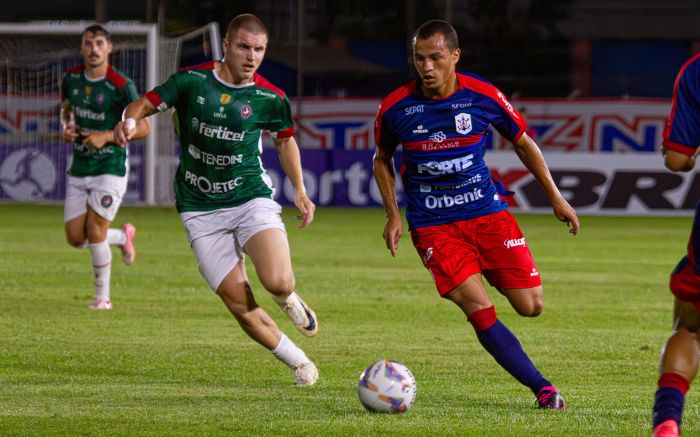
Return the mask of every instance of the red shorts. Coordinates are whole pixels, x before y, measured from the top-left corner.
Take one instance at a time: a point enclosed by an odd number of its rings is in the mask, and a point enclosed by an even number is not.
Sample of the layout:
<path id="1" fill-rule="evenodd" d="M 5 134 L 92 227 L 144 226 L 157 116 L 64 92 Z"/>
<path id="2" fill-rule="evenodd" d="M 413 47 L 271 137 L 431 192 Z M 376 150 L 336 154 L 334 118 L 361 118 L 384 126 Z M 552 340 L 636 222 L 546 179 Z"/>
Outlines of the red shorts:
<path id="1" fill-rule="evenodd" d="M 670 288 L 675 297 L 679 300 L 684 302 L 688 302 L 694 305 L 700 313 L 700 275 L 695 271 L 694 264 L 688 257 L 684 257 L 671 275 L 670 280 Z"/>
<path id="2" fill-rule="evenodd" d="M 499 288 L 529 288 L 541 286 L 541 279 L 522 232 L 512 214 L 506 210 L 472 219 L 439 225 L 418 228 L 411 231 L 411 236 L 415 247 L 425 266 L 431 272 L 439 294 L 443 296 L 476 273 L 482 273 L 492 286 Z"/>

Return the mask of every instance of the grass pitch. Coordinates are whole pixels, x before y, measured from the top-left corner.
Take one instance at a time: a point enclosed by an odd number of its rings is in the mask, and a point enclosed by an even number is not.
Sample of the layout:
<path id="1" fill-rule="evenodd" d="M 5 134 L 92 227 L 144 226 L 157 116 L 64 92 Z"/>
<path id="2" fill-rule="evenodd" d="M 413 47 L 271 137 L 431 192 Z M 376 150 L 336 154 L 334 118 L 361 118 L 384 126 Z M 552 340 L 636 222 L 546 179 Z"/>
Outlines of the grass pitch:
<path id="1" fill-rule="evenodd" d="M 381 237 L 385 217 L 380 209 L 320 209 L 310 229 L 297 230 L 293 209 L 284 209 L 299 291 L 318 313 L 321 329 L 318 336 L 310 340 L 299 335 L 250 272 L 257 300 L 318 365 L 322 379 L 312 388 L 295 388 L 291 371 L 242 333 L 223 305 L 201 279 L 176 212 L 171 209 L 126 207 L 121 210 L 116 223 L 133 222 L 138 227 L 136 264 L 124 267 L 115 249 L 112 277 L 113 312 L 88 311 L 92 293 L 89 252 L 71 248 L 64 241 L 61 206 L 0 205 L 0 435 L 238 435 L 341 436 L 364 435 L 439 436 L 533 436 L 648 435 L 659 352 L 670 332 L 672 299 L 667 289 L 667 276 L 684 252 L 691 221 L 687 218 L 583 218 L 580 236 L 570 238 L 564 226 L 551 216 L 518 216 L 542 274 L 545 288 L 545 313 L 534 319 L 519 318 L 500 294 L 491 292 L 500 318 L 517 334 L 539 369 L 561 389 L 569 407 L 562 412 L 536 410 L 532 394 L 504 372 L 480 346 L 469 323 L 455 305 L 440 299 L 406 235 L 402 240 L 397 258 L 390 257 Z M 382 357 L 404 362 L 417 377 L 417 400 L 408 414 L 397 416 L 366 413 L 357 398 L 355 384 L 363 368 Z M 698 400 L 691 389 L 686 406 L 684 435 L 700 435 Z"/>

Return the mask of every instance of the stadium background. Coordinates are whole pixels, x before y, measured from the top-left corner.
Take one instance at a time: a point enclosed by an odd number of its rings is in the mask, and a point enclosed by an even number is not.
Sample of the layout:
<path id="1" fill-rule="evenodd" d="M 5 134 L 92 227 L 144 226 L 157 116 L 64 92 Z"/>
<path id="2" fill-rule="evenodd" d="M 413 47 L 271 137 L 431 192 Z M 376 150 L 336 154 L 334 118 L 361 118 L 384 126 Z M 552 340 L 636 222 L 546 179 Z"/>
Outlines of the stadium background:
<path id="1" fill-rule="evenodd" d="M 371 179 L 372 119 L 380 98 L 414 75 L 407 42 L 413 29 L 426 19 L 445 18 L 454 23 L 459 33 L 463 54 L 458 69 L 480 74 L 501 89 L 518 108 L 525 111 L 535 138 L 551 163 L 553 175 L 575 208 L 588 214 L 690 214 L 700 181 L 694 174 L 672 175 L 660 170 L 657 155 L 675 76 L 682 63 L 700 49 L 700 5 L 692 0 L 666 2 L 642 1 L 510 0 L 488 1 L 412 0 L 337 2 L 317 0 L 217 1 L 188 2 L 183 0 L 96 2 L 56 1 L 23 2 L 1 9 L 0 22 L 88 20 L 155 23 L 163 41 L 214 22 L 224 33 L 228 18 L 247 11 L 260 16 L 270 27 L 270 44 L 260 72 L 286 91 L 292 100 L 310 196 L 320 206 L 378 206 L 380 197 Z M 61 201 L 69 148 L 56 139 L 58 94 L 55 77 L 49 80 L 53 85 L 39 100 L 30 89 L 22 89 L 21 104 L 17 104 L 18 93 L 7 73 L 0 80 L 0 175 L 0 200 Z M 160 128 L 155 174 L 148 179 L 145 148 L 142 144 L 133 144 L 128 203 L 172 204 L 171 179 L 178 147 L 168 125 Z M 542 193 L 495 131 L 490 133 L 488 158 L 494 172 L 516 195 L 511 205 L 517 211 L 548 212 Z M 272 148 L 265 151 L 265 162 L 278 185 L 277 200 L 287 204 L 290 197 Z M 8 43 L 12 35 L 0 35 L 4 50 L 3 72 L 10 71 L 17 50 Z M 194 52 L 178 62 L 189 65 L 211 58 L 211 52 Z M 171 73 L 177 66 L 161 64 L 161 79 Z M 27 134 L 46 134 L 39 140 L 26 141 Z M 80 62 L 75 39 L 73 63 Z"/>

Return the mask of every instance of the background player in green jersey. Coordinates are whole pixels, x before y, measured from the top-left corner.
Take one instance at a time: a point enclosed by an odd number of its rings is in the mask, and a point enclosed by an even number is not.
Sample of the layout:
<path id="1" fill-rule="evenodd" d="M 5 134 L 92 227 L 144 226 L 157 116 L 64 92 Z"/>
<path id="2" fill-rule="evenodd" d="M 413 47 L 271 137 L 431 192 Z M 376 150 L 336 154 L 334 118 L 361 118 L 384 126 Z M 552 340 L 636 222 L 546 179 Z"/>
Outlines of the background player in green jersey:
<path id="1" fill-rule="evenodd" d="M 134 226 L 128 223 L 120 229 L 109 227 L 115 217 L 127 187 L 128 174 L 127 149 L 116 142 L 113 129 L 126 105 L 139 97 L 132 80 L 112 67 L 109 62 L 112 45 L 109 33 L 101 25 L 91 25 L 84 30 L 81 41 L 81 53 L 85 64 L 68 70 L 64 76 L 61 85 L 61 117 L 63 138 L 74 144 L 72 162 L 69 172 L 64 214 L 65 230 L 68 243 L 77 248 L 89 247 L 93 266 L 95 297 L 89 308 L 109 311 L 113 307 L 110 299 L 111 253 L 110 244 L 120 246 L 124 263 L 128 265 L 134 262 L 135 250 L 132 241 L 136 231 Z M 131 139 L 143 138 L 149 131 L 149 124 L 145 120 L 136 125 Z"/>
<path id="2" fill-rule="evenodd" d="M 182 70 L 126 108 L 123 122 L 116 126 L 116 137 L 121 143 L 131 139 L 137 122 L 148 116 L 171 107 L 175 107 L 180 141 L 180 161 L 175 180 L 176 205 L 199 265 L 200 272 L 221 299 L 246 333 L 294 370 L 296 385 L 312 385 L 318 380 L 317 368 L 304 352 L 289 339 L 254 299 L 245 268 L 245 257 L 249 255 L 261 282 L 303 335 L 314 336 L 318 330 L 316 315 L 295 293 L 295 280 L 285 228 L 280 216 L 281 206 L 272 199 L 273 188 L 261 160 L 261 134 L 264 129 L 272 134 L 283 168 L 295 191 L 295 202 L 302 228 L 312 223 L 315 206 L 308 197 L 303 183 L 299 149 L 293 137 L 294 129 L 289 101 L 283 92 L 256 73 L 264 57 L 269 34 L 265 26 L 256 16 L 246 14 L 235 17 L 229 24 L 223 43 L 225 58 Z"/>

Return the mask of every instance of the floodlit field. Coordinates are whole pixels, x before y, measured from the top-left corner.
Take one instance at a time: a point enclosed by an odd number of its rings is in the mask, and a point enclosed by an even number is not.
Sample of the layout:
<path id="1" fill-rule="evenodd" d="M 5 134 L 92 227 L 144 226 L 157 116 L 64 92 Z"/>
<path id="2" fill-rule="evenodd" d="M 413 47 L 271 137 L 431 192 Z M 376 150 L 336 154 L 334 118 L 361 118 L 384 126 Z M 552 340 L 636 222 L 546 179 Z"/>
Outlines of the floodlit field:
<path id="1" fill-rule="evenodd" d="M 440 299 L 406 236 L 394 260 L 385 249 L 381 235 L 385 217 L 380 209 L 321 209 L 310 229 L 297 230 L 293 210 L 285 210 L 299 290 L 318 313 L 321 329 L 316 339 L 301 337 L 254 278 L 253 285 L 258 301 L 318 365 L 322 379 L 312 388 L 294 387 L 292 372 L 242 333 L 221 303 L 201 278 L 174 209 L 123 208 L 116 223 L 131 221 L 137 225 L 137 262 L 129 268 L 123 266 L 115 249 L 112 277 L 113 312 L 96 312 L 86 309 L 93 295 L 88 251 L 69 248 L 64 239 L 61 206 L 0 205 L 0 435 L 170 435 L 346 436 L 359 435 L 436 436 L 648 436 L 659 351 L 670 331 L 672 298 L 667 289 L 667 275 L 684 252 L 690 218 L 583 218 L 580 236 L 573 238 L 553 216 L 519 216 L 544 280 L 546 310 L 538 319 L 518 317 L 501 294 L 491 293 L 500 317 L 518 336 L 541 371 L 559 387 L 569 404 L 566 411 L 542 411 L 535 408 L 533 395 L 502 370 L 480 346 L 469 323 L 455 305 Z M 378 358 L 390 358 L 405 363 L 415 374 L 419 391 L 413 408 L 402 417 L 367 413 L 357 399 L 355 384 L 362 370 Z M 684 435 L 700 435 L 700 401 L 691 388 L 686 408 Z"/>

